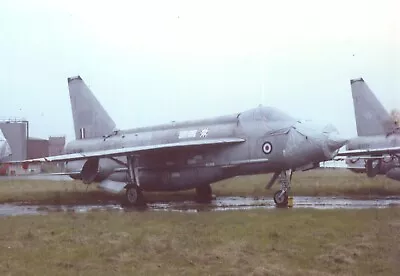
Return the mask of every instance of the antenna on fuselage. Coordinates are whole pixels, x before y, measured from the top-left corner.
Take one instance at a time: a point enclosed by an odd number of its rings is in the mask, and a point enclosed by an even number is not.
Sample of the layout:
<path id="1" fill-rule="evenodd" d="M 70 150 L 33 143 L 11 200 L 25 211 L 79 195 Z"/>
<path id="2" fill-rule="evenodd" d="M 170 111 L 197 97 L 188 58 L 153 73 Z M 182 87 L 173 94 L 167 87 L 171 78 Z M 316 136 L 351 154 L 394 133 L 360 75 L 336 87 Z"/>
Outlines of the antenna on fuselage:
<path id="1" fill-rule="evenodd" d="M 260 90 L 261 96 L 261 105 L 264 105 L 265 94 L 264 91 L 264 63 L 262 57 L 260 60 L 260 74 L 261 88 L 261 92 Z"/>

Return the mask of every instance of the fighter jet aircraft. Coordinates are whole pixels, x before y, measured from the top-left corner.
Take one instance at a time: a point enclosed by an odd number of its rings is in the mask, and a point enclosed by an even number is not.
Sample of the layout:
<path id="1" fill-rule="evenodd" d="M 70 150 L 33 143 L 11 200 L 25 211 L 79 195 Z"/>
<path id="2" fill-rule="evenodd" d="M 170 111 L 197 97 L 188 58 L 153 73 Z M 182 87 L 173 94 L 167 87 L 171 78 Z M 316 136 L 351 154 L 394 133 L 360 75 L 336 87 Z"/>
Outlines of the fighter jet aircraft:
<path id="1" fill-rule="evenodd" d="M 369 177 L 373 177 L 379 174 L 385 175 L 389 178 L 400 181 L 400 122 L 393 119 L 373 93 L 363 79 L 359 78 L 350 80 L 358 136 L 350 140 L 346 146 L 346 151 L 338 153 L 338 156 L 348 156 L 345 159 L 349 169 L 358 172 L 366 172 Z"/>
<path id="2" fill-rule="evenodd" d="M 168 123 L 160 125 L 123 130 L 117 129 L 114 122 L 84 82 L 80 76 L 68 78 L 69 91 L 76 139 L 67 144 L 63 155 L 27 160 L 25 165 L 31 162 L 66 162 L 67 172 L 72 178 L 81 180 L 86 184 L 97 182 L 102 188 L 119 187 L 126 190 L 123 200 L 126 205 L 135 205 L 145 202 L 142 191 L 173 191 L 195 189 L 199 200 L 210 200 L 212 194 L 211 183 L 236 176 L 269 173 L 274 173 L 266 188 L 270 188 L 279 177 L 281 189 L 274 194 L 274 201 L 279 206 L 286 206 L 293 172 L 318 167 L 320 162 L 332 159 L 347 140 L 339 137 L 336 129 L 331 125 L 317 128 L 306 122 L 298 121 L 287 114 L 275 108 L 262 106 L 233 114 L 198 120 Z"/>
<path id="3" fill-rule="evenodd" d="M 11 156 L 12 152 L 10 146 L 5 137 L 1 129 L 0 130 L 0 163 L 5 159 L 3 158 L 7 157 Z"/>

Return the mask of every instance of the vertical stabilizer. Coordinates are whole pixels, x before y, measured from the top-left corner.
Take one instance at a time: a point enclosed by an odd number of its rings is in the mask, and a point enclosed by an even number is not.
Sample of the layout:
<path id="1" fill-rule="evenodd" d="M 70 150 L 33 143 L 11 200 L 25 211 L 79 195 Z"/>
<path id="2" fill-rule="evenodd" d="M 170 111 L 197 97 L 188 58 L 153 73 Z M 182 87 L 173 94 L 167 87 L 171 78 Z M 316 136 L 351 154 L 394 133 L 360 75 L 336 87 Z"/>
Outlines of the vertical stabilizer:
<path id="1" fill-rule="evenodd" d="M 10 146 L 5 137 L 1 129 L 0 130 L 0 162 L 3 158 L 11 156 L 12 153 L 11 150 Z"/>
<path id="2" fill-rule="evenodd" d="M 350 80 L 352 93 L 355 116 L 358 136 L 366 136 L 381 135 L 386 134 L 393 130 L 394 123 L 389 114 L 362 78 L 354 79 Z"/>
<path id="3" fill-rule="evenodd" d="M 75 139 L 81 139 L 99 137 L 110 134 L 114 130 L 116 126 L 114 122 L 97 99 L 96 98 L 80 76 L 68 78 L 68 84 L 75 132 Z"/>

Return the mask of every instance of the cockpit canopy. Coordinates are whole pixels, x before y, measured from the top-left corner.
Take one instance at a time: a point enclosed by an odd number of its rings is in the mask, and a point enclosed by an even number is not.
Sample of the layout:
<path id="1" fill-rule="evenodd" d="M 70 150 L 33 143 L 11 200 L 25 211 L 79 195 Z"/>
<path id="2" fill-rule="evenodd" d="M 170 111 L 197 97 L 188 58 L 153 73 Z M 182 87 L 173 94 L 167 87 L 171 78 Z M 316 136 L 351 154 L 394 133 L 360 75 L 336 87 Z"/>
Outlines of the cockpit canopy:
<path id="1" fill-rule="evenodd" d="M 243 112 L 239 114 L 238 118 L 242 121 L 262 121 L 267 123 L 271 122 L 286 121 L 296 121 L 295 119 L 287 114 L 276 108 L 271 107 L 259 106 L 256 108 L 254 108 Z"/>

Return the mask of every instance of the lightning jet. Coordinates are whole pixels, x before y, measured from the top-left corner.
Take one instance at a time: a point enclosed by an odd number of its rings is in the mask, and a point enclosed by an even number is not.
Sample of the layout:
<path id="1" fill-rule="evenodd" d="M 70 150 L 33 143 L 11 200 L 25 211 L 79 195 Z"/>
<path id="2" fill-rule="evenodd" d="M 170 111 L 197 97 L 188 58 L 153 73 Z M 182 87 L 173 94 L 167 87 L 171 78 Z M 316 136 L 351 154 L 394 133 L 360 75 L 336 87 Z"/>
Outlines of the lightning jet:
<path id="1" fill-rule="evenodd" d="M 238 113 L 197 120 L 170 123 L 124 130 L 117 129 L 116 125 L 85 83 L 80 76 L 68 78 L 68 84 L 76 139 L 65 145 L 65 152 L 61 155 L 35 159 L 24 160 L 25 165 L 31 162 L 66 162 L 67 174 L 73 178 L 82 180 L 84 184 L 98 183 L 101 188 L 119 191 L 125 190 L 123 200 L 125 205 L 136 205 L 145 202 L 142 191 L 174 191 L 195 189 L 199 201 L 210 200 L 212 196 L 211 183 L 236 176 L 273 173 L 271 180 L 265 187 L 269 189 L 278 179 L 282 187 L 274 195 L 274 200 L 277 206 L 288 206 L 288 192 L 291 186 L 292 175 L 294 171 L 302 171 L 318 167 L 320 162 L 332 159 L 347 140 L 340 137 L 334 126 L 315 127 L 309 122 L 302 122 L 275 108 L 260 106 Z"/>
<path id="2" fill-rule="evenodd" d="M 362 78 L 350 80 L 354 108 L 357 131 L 357 137 L 350 139 L 346 146 L 346 150 L 337 154 L 337 160 L 344 156 L 349 169 L 356 172 L 366 172 L 368 177 L 374 177 L 377 175 L 385 175 L 389 178 L 400 181 L 400 122 L 393 118 L 389 114 Z"/>
<path id="3" fill-rule="evenodd" d="M 5 160 L 3 159 L 12 155 L 12 153 L 11 148 L 3 133 L 1 129 L 0 130 L 0 164 L 2 160 Z"/>

